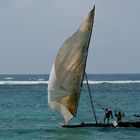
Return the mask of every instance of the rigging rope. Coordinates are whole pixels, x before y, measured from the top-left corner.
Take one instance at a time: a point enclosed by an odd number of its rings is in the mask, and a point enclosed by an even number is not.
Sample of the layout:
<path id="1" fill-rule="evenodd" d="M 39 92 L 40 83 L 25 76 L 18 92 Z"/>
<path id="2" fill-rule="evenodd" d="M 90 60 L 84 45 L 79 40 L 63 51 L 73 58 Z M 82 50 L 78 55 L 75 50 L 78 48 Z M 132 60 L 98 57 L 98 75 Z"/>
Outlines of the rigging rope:
<path id="1" fill-rule="evenodd" d="M 110 100 L 114 105 L 116 107 L 111 107 L 112 111 L 116 111 L 115 110 L 118 112 L 121 111 L 119 112 L 123 112 L 121 109 L 117 108 L 117 106 L 116 102 L 112 100 L 113 99 L 109 97 L 106 92 L 103 92 L 104 96 L 104 98 L 106 98 L 110 99 Z M 103 105 L 99 103 L 94 99 L 96 98 L 92 98 L 94 105 L 95 107 L 95 105 L 99 107 L 101 110 L 105 110 L 107 107 L 106 108 L 105 105 Z M 132 114 L 133 115 L 126 115 L 126 113 L 124 119 L 129 120 L 127 121 L 132 121 L 133 120 L 132 117 L 137 117 L 139 120 L 140 116 L 140 115 L 136 115 Z M 83 86 L 83 91 L 84 89 L 87 93 L 87 88 L 85 83 Z M 86 120 L 86 116 L 85 118 L 80 118 L 78 119 L 82 121 L 83 119 L 83 121 Z M 94 87 L 90 86 L 91 91 L 93 94 L 93 88 Z M 87 101 L 88 104 L 90 102 L 86 100 L 85 100 L 86 101 Z M 90 119 L 93 120 L 93 118 Z M 89 121 L 89 116 L 88 119 Z M 84 93 L 83 95 L 85 95 Z M 107 106 L 109 105 L 106 105 Z"/>
<path id="2" fill-rule="evenodd" d="M 107 98 L 105 99 L 109 99 L 109 103 L 110 101 L 113 105 L 113 106 L 105 104 L 103 105 L 102 106 L 99 102 L 95 101 L 95 97 L 93 100 L 95 105 L 97 105 L 100 109 L 104 110 L 104 108 L 110 108 L 115 111 L 116 110 L 117 111 L 121 111 L 122 112 L 120 108 L 118 108 L 116 103 L 114 102 L 116 101 L 114 101 L 108 96 L 107 95 L 104 91 L 103 94 L 104 94 L 103 99 Z M 91 85 L 91 90 L 93 93 L 93 89 Z"/>

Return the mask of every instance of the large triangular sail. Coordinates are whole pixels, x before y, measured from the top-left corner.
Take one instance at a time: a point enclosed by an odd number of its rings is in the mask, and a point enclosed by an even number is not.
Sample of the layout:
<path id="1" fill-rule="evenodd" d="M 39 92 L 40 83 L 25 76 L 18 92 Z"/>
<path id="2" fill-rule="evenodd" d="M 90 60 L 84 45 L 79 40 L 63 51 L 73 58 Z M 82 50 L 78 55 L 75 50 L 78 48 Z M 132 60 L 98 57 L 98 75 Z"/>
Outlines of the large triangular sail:
<path id="1" fill-rule="evenodd" d="M 86 19 L 76 32 L 64 42 L 58 53 L 55 61 L 52 68 L 49 80 L 48 89 L 48 103 L 51 109 L 55 110 L 63 116 L 65 120 L 65 122 L 67 122 L 72 118 L 76 116 L 78 105 L 81 90 L 83 81 L 83 78 L 85 70 L 87 56 L 88 52 L 89 44 L 91 36 L 93 23 L 94 22 L 95 6 L 94 6 L 93 10 L 89 13 Z"/>

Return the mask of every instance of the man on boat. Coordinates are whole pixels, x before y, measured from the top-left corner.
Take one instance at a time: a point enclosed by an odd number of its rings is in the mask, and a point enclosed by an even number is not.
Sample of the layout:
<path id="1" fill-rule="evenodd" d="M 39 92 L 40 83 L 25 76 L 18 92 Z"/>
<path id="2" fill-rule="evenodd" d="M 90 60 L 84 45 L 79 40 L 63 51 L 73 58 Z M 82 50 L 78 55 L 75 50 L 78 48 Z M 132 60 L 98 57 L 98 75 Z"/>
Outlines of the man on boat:
<path id="1" fill-rule="evenodd" d="M 109 123 L 109 120 L 111 116 L 113 119 L 113 116 L 111 108 L 105 108 L 107 109 L 101 108 L 105 110 L 104 125 L 106 121 L 107 118 L 107 123 Z"/>
<path id="2" fill-rule="evenodd" d="M 117 119 L 117 123 L 122 121 L 122 118 L 125 117 L 124 113 L 120 112 L 120 110 L 117 114 L 115 109 L 115 116 Z"/>

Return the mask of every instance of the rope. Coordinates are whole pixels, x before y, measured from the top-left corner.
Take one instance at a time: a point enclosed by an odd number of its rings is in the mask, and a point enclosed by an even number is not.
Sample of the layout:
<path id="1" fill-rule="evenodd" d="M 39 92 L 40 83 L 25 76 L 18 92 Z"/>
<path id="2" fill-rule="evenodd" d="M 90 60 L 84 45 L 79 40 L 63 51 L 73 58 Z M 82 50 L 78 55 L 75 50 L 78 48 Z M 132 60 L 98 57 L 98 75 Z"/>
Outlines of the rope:
<path id="1" fill-rule="evenodd" d="M 109 108 L 104 106 L 109 106 L 107 105 L 102 105 L 98 103 L 96 103 L 98 102 L 93 99 L 95 104 L 99 107 L 99 108 L 105 110 L 102 108 Z M 108 98 L 107 95 L 106 96 L 104 92 L 105 99 L 106 98 Z M 111 100 L 113 99 L 109 100 L 115 105 L 115 103 Z M 91 87 L 92 91 L 93 93 L 93 89 Z M 114 110 L 116 110 L 115 108 Z M 112 107 L 111 106 L 111 108 L 112 108 Z"/>
<path id="2" fill-rule="evenodd" d="M 123 112 L 124 111 L 120 111 L 122 110 L 116 106 L 118 105 L 108 96 L 107 96 L 105 92 L 103 92 L 104 96 L 104 98 L 109 99 L 109 100 L 113 105 L 114 106 L 110 108 L 114 111 L 117 110 L 115 111 L 119 111 Z M 96 99 L 93 99 L 95 105 L 97 105 L 100 109 L 105 110 L 102 108 L 108 108 L 109 105 L 105 104 L 107 105 L 101 105 L 100 103 L 96 103 L 98 102 L 94 100 Z M 93 93 L 92 85 L 91 88 L 91 89 Z"/>

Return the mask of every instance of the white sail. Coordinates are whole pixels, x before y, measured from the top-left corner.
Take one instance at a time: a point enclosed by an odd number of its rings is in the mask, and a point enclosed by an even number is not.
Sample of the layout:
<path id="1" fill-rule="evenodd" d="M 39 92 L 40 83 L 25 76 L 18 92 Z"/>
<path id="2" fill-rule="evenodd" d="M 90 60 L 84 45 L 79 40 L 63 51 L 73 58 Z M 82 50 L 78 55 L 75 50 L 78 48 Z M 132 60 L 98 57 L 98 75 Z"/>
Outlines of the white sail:
<path id="1" fill-rule="evenodd" d="M 89 44 L 91 36 L 93 23 L 94 19 L 95 7 L 94 8 L 88 15 L 86 19 L 76 32 L 69 38 L 66 40 L 60 49 L 58 53 L 54 64 L 53 65 L 50 76 L 49 80 L 48 89 L 48 103 L 51 109 L 55 110 L 63 116 L 65 120 L 65 122 L 68 122 L 72 117 L 76 116 L 77 109 L 81 90 L 82 86 L 83 78 L 85 70 L 87 56 L 88 52 Z"/>

